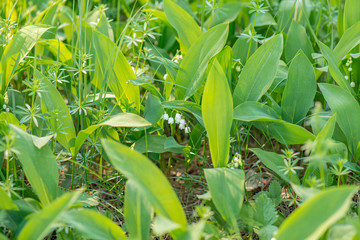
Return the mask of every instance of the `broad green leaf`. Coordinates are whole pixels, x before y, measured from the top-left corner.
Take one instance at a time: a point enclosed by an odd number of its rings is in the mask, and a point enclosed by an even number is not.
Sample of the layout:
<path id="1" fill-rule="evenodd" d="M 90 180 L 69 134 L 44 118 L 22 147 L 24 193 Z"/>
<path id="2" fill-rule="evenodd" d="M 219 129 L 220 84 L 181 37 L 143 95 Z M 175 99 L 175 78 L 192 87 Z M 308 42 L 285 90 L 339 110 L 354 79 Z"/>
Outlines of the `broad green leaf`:
<path id="1" fill-rule="evenodd" d="M 226 76 L 217 60 L 215 60 L 210 70 L 203 94 L 202 103 L 202 112 L 204 124 L 209 137 L 209 143 L 212 162 L 214 167 L 226 167 L 229 158 L 230 136 L 230 130 L 232 123 L 233 107 L 231 94 Z"/>
<path id="2" fill-rule="evenodd" d="M 32 141 L 33 139 L 33 144 L 39 149 L 40 149 L 46 145 L 53 137 L 53 135 L 46 136 L 42 137 L 38 137 L 34 135 L 31 135 Z"/>
<path id="3" fill-rule="evenodd" d="M 12 200 L 2 188 L 0 186 L 0 209 L 11 210 L 18 210 L 18 208 L 16 204 L 12 202 Z"/>
<path id="4" fill-rule="evenodd" d="M 321 190 L 313 188 L 309 188 L 302 186 L 304 185 L 291 184 L 292 187 L 296 194 L 304 201 L 305 201 L 313 197 L 321 191 Z"/>
<path id="5" fill-rule="evenodd" d="M 98 21 L 98 22 L 96 26 L 96 30 L 97 30 L 106 36 L 113 41 L 114 41 L 114 35 L 113 30 L 106 16 L 104 11 L 98 11 L 99 13 L 99 15 L 96 20 Z"/>
<path id="6" fill-rule="evenodd" d="M 56 226 L 58 220 L 63 213 L 73 204 L 74 204 L 81 193 L 81 191 L 77 191 L 65 194 L 41 210 L 31 215 L 21 230 L 17 239 L 21 240 L 34 239 L 34 240 L 39 239 L 44 239 Z"/>
<path id="7" fill-rule="evenodd" d="M 19 121 L 13 113 L 7 112 L 4 112 L 0 113 L 0 122 L 4 122 L 8 124 L 12 124 L 18 126 L 20 125 L 20 122 Z"/>
<path id="8" fill-rule="evenodd" d="M 7 45 L 1 58 L 0 74 L 2 71 L 2 75 L 0 87 L 0 92 L 4 93 L 17 67 L 22 60 L 26 57 L 29 52 L 34 46 L 36 43 L 46 31 L 50 29 L 49 27 L 40 26 L 36 25 L 30 25 L 22 28 L 17 32 L 9 44 Z"/>
<path id="9" fill-rule="evenodd" d="M 296 0 L 285 0 L 280 2 L 277 12 L 276 16 L 278 24 L 278 30 L 281 31 L 288 32 L 291 23 L 291 19 L 294 19 L 296 4 L 298 4 L 298 8 L 296 20 L 305 27 L 306 22 L 305 18 L 307 17 L 307 13 L 302 11 L 304 5 L 305 7 L 306 5 L 306 9 L 309 13 L 311 12 L 313 3 L 309 0 L 304 0 L 300 1 Z"/>
<path id="10" fill-rule="evenodd" d="M 360 22 L 358 22 L 345 31 L 345 32 L 336 46 L 333 51 L 335 56 L 338 63 L 354 48 L 360 43 Z"/>
<path id="11" fill-rule="evenodd" d="M 345 31 L 355 24 L 355 23 L 360 21 L 360 2 L 357 0 L 347 0 L 345 1 L 344 12 L 344 29 Z"/>
<path id="12" fill-rule="evenodd" d="M 283 39 L 281 34 L 272 38 L 266 42 L 259 48 L 255 52 L 248 60 L 245 66 L 240 74 L 238 82 L 233 94 L 234 106 L 236 106 L 243 102 L 248 101 L 258 101 L 264 93 L 268 90 L 272 83 L 276 75 L 278 65 L 282 52 Z"/>
<path id="13" fill-rule="evenodd" d="M 125 222 L 131 239 L 144 239 L 142 240 L 150 239 L 150 227 L 152 215 L 152 208 L 146 198 L 145 199 L 139 190 L 137 189 L 135 184 L 130 181 L 129 180 L 126 185 L 125 200 L 124 206 Z"/>
<path id="14" fill-rule="evenodd" d="M 75 23 L 73 19 L 74 15 L 71 8 L 67 6 L 62 5 L 61 7 L 60 5 L 59 13 L 58 15 L 60 23 L 64 26 L 63 28 L 67 41 L 67 42 L 71 42 L 72 37 L 73 33 L 73 25 L 75 25 Z"/>
<path id="15" fill-rule="evenodd" d="M 230 46 L 225 46 L 223 50 L 219 52 L 216 56 L 217 61 L 219 62 L 226 76 L 230 86 L 232 78 L 233 66 L 233 61 L 232 50 Z"/>
<path id="16" fill-rule="evenodd" d="M 229 29 L 227 24 L 221 24 L 212 28 L 203 34 L 192 46 L 184 57 L 180 65 L 176 78 L 176 82 L 175 95 L 177 100 L 185 100 L 195 94 L 197 90 L 201 87 L 209 60 L 223 49 L 227 39 Z"/>
<path id="17" fill-rule="evenodd" d="M 174 222 L 167 218 L 160 215 L 154 218 L 153 225 L 152 229 L 155 234 L 156 235 L 160 236 L 180 228 L 180 226 L 178 223 Z"/>
<path id="18" fill-rule="evenodd" d="M 282 97 L 281 106 L 282 118 L 286 121 L 296 124 L 301 124 L 313 103 L 317 87 L 314 69 L 311 63 L 304 53 L 300 50 L 291 63 L 288 73 L 288 77 L 285 89 Z"/>
<path id="19" fill-rule="evenodd" d="M 170 23 L 175 29 L 177 31 L 180 42 L 181 50 L 182 54 L 186 54 L 190 48 L 202 34 L 202 32 L 200 28 L 190 14 L 181 7 L 171 0 L 164 0 L 164 10 L 167 18 Z"/>
<path id="20" fill-rule="evenodd" d="M 326 59 L 328 63 L 328 67 L 331 75 L 335 81 L 338 85 L 354 95 L 355 95 L 354 91 L 350 86 L 350 85 L 343 75 L 338 67 L 338 64 L 333 52 L 332 51 L 331 49 L 324 44 L 320 42 L 319 41 L 319 46 L 324 57 Z"/>
<path id="21" fill-rule="evenodd" d="M 150 93 L 155 96 L 156 96 L 160 99 L 164 100 L 164 98 L 159 91 L 154 85 L 153 82 L 150 81 L 145 79 L 138 78 L 136 79 L 130 79 L 129 82 L 135 86 L 140 86 L 145 89 Z"/>
<path id="22" fill-rule="evenodd" d="M 62 214 L 60 218 L 61 221 L 66 223 L 70 225 L 74 229 L 81 233 L 81 235 L 87 238 L 92 239 L 114 239 L 112 240 L 121 239 L 126 239 L 126 236 L 124 232 L 118 225 L 108 218 L 95 211 L 86 209 L 82 209 L 78 209 L 70 210 Z"/>
<path id="23" fill-rule="evenodd" d="M 149 122 L 143 118 L 135 114 L 131 113 L 119 113 L 119 114 L 112 116 L 108 119 L 98 124 L 94 125 L 91 126 L 85 129 L 80 131 L 77 136 L 75 142 L 75 153 L 79 153 L 78 152 L 86 139 L 89 136 L 97 129 L 100 127 L 104 126 L 119 127 L 142 127 L 151 126 L 151 123 Z"/>
<path id="24" fill-rule="evenodd" d="M 165 148 L 164 147 L 166 139 L 167 139 L 166 136 L 160 135 L 145 135 L 137 141 L 136 141 L 135 145 L 133 149 L 140 153 L 152 152 L 157 153 L 161 153 L 165 152 Z"/>
<path id="25" fill-rule="evenodd" d="M 277 24 L 275 20 L 272 15 L 268 12 L 263 12 L 265 13 L 259 12 L 258 13 L 256 18 L 255 27 L 260 27 L 272 25 L 272 26 L 276 26 Z M 251 16 L 249 23 L 254 24 L 255 17 L 255 13 L 254 12 Z"/>
<path id="26" fill-rule="evenodd" d="M 344 222 L 345 223 L 340 223 L 332 226 L 329 230 L 327 234 L 327 239 L 332 240 L 339 240 L 358 239 L 357 231 L 355 226 L 350 223 Z"/>
<path id="27" fill-rule="evenodd" d="M 239 59 L 242 64 L 245 64 L 248 56 L 250 57 L 256 50 L 257 48 L 257 42 L 253 39 L 249 40 L 247 37 L 239 35 L 241 36 L 237 39 L 232 48 L 233 52 L 233 58 L 235 59 Z M 247 34 L 246 31 L 245 34 Z M 250 44 L 251 41 L 251 46 Z"/>
<path id="28" fill-rule="evenodd" d="M 50 25 L 54 26 L 56 22 L 55 23 L 57 15 L 58 14 L 56 14 L 59 7 L 65 1 L 59 0 L 56 1 L 49 4 L 50 6 L 39 14 L 38 15 L 36 20 L 36 24 L 38 24 L 40 23 L 44 25 Z"/>
<path id="29" fill-rule="evenodd" d="M 275 237 L 278 240 L 286 240 L 290 239 L 294 240 L 313 239 L 319 239 L 324 232 L 334 223 L 345 216 L 351 204 L 352 198 L 355 193 L 358 189 L 358 187 L 352 186 L 344 186 L 340 187 L 332 187 L 320 192 L 308 200 L 301 206 L 294 211 L 283 223 L 280 227 Z"/>
<path id="30" fill-rule="evenodd" d="M 0 240 L 8 240 L 8 237 L 7 237 L 1 233 L 0 234 Z"/>
<path id="31" fill-rule="evenodd" d="M 141 138 L 135 143 L 134 150 L 135 150 L 141 153 L 151 152 L 158 153 L 170 152 L 179 153 L 184 153 L 184 150 L 185 146 L 178 144 L 175 139 L 171 136 L 167 138 L 166 136 L 160 135 L 146 135 Z"/>
<path id="32" fill-rule="evenodd" d="M 159 99 L 155 97 L 151 94 L 149 94 L 146 103 L 144 113 L 144 118 L 151 123 L 154 124 L 158 122 L 163 114 L 163 108 Z"/>
<path id="33" fill-rule="evenodd" d="M 281 121 L 277 122 L 269 123 L 268 128 L 271 136 L 275 138 L 278 141 L 282 143 L 290 145 L 295 144 L 304 144 L 309 140 L 315 140 L 315 136 L 310 132 L 301 126 L 286 122 L 287 121 Z"/>
<path id="34" fill-rule="evenodd" d="M 56 117 L 60 120 L 51 119 L 50 123 L 54 126 L 60 122 L 62 123 L 63 133 L 59 132 L 56 138 L 60 143 L 74 155 L 75 154 L 74 149 L 74 141 L 76 136 L 74 124 L 71 117 L 70 112 L 65 103 L 63 98 L 55 87 L 41 72 L 36 70 L 35 72 L 35 76 L 40 82 L 40 87 L 43 91 L 41 93 L 41 105 L 43 113 L 56 114 Z"/>
<path id="35" fill-rule="evenodd" d="M 241 104 L 236 107 L 233 112 L 233 117 L 234 119 L 248 122 L 253 121 L 259 121 L 274 122 L 281 121 L 279 116 L 273 109 L 266 105 L 261 103 L 252 101 L 248 101 Z"/>
<path id="36" fill-rule="evenodd" d="M 110 162 L 114 167 L 117 170 L 125 175 L 128 179 L 132 181 L 143 195 L 151 204 L 153 206 L 156 213 L 165 217 L 179 224 L 183 230 L 185 230 L 187 223 L 184 211 L 176 194 L 171 187 L 171 185 L 163 174 L 151 161 L 141 154 L 123 145 L 110 140 L 103 139 L 102 144 Z"/>
<path id="37" fill-rule="evenodd" d="M 53 200 L 57 197 L 58 185 L 58 168 L 57 163 L 55 157 L 50 149 L 50 147 L 46 145 L 40 149 L 34 145 L 32 137 L 21 129 L 13 125 L 9 125 L 10 129 L 13 133 L 16 139 L 13 147 L 15 150 L 28 180 L 34 191 L 44 205 L 47 205 Z"/>
<path id="38" fill-rule="evenodd" d="M 336 112 L 326 123 L 322 129 L 318 134 L 316 137 L 316 140 L 320 140 L 331 139 L 333 135 L 335 129 L 336 123 Z"/>
<path id="39" fill-rule="evenodd" d="M 148 12 L 152 14 L 168 26 L 171 27 L 171 25 L 168 20 L 165 13 L 164 12 L 159 10 L 153 9 L 147 8 L 149 9 L 143 9 L 142 11 L 146 13 Z"/>
<path id="40" fill-rule="evenodd" d="M 289 29 L 287 40 L 285 46 L 285 57 L 287 62 L 290 62 L 297 54 L 300 49 L 301 49 L 308 59 L 309 60 L 313 59 L 312 58 L 311 54 L 313 53 L 313 48 L 308 36 L 307 37 L 306 29 L 299 23 L 295 21 L 292 21 L 292 22 Z"/>
<path id="41" fill-rule="evenodd" d="M 55 58 L 59 57 L 59 61 L 66 63 L 72 64 L 73 55 L 62 41 L 55 39 L 49 39 L 40 42 L 38 43 L 45 47 L 52 53 Z"/>
<path id="42" fill-rule="evenodd" d="M 139 87 L 131 84 L 128 80 L 137 78 L 130 65 L 121 51 L 110 39 L 101 33 L 93 30 L 93 42 L 95 50 L 95 62 L 96 66 L 95 73 L 94 85 L 101 89 L 104 80 L 115 95 L 119 105 L 120 105 L 121 100 L 127 100 L 129 104 L 133 104 L 133 105 L 139 112 L 140 106 L 140 96 Z"/>
<path id="43" fill-rule="evenodd" d="M 349 145 L 349 149 L 352 153 L 352 154 L 356 155 L 356 150 L 358 146 L 360 139 L 360 124 L 359 126 L 360 118 L 360 108 L 359 104 L 352 95 L 345 90 L 337 86 L 329 84 L 319 84 L 320 89 L 332 111 L 332 112 L 336 113 L 336 118 L 339 125 L 341 129 L 347 137 L 347 141 Z"/>
<path id="44" fill-rule="evenodd" d="M 261 162 L 267 167 L 273 171 L 278 175 L 284 180 L 289 183 L 292 182 L 297 183 L 295 184 L 300 184 L 300 182 L 297 176 L 290 172 L 289 171 L 286 175 L 284 170 L 286 167 L 284 163 L 284 159 L 285 158 L 280 155 L 273 152 L 269 152 L 259 149 L 251 149 L 251 151 L 255 153 Z"/>
<path id="45" fill-rule="evenodd" d="M 238 231 L 237 218 L 240 212 L 245 194 L 245 175 L 243 170 L 238 169 L 218 168 L 213 169 L 204 169 L 206 180 L 208 185 L 212 200 L 217 209 L 225 221 L 229 223 L 231 227 L 234 231 Z"/>
<path id="46" fill-rule="evenodd" d="M 230 22 L 233 22 L 237 17 L 242 7 L 242 3 L 234 1 L 235 2 L 227 2 L 220 6 L 215 8 L 213 12 L 212 18 L 208 18 L 209 21 L 211 19 L 210 27 L 213 27 L 219 24 Z M 204 25 L 208 25 L 208 21 L 207 23 Z"/>

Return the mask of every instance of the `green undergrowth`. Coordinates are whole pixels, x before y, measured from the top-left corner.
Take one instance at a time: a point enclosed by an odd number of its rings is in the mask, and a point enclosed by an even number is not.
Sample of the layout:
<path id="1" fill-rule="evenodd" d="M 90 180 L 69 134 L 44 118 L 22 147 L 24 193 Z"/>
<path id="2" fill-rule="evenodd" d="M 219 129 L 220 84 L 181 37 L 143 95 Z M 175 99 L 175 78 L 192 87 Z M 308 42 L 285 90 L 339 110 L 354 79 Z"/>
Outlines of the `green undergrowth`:
<path id="1" fill-rule="evenodd" d="M 253 239 L 270 240 L 335 239 L 360 239 L 359 205 L 360 157 L 360 0 L 120 0 L 62 0 L 52 1 L 30 0 L 2 0 L 0 8 L 0 239 Z"/>

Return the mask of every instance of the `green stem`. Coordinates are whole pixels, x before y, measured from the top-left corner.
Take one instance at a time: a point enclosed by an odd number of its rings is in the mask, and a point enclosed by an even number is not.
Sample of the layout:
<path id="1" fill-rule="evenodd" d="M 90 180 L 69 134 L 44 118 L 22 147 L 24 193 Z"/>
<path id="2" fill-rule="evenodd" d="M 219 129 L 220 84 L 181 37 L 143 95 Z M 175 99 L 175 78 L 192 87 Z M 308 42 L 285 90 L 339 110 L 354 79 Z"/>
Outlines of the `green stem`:
<path id="1" fill-rule="evenodd" d="M 204 0 L 202 0 L 202 4 L 201 17 L 201 30 L 204 31 L 203 27 L 204 27 L 205 10 L 205 5 L 206 1 Z"/>

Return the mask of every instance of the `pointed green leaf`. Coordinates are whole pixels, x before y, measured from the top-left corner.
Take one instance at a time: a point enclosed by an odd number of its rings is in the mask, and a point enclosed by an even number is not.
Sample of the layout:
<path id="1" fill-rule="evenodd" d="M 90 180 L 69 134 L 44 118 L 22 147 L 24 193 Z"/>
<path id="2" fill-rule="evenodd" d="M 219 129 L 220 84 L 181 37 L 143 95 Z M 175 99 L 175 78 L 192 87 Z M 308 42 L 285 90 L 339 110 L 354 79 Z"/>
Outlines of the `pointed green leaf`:
<path id="1" fill-rule="evenodd" d="M 101 33 L 93 30 L 93 42 L 95 50 L 95 60 L 96 64 L 94 84 L 100 89 L 104 81 L 108 81 L 106 82 L 110 89 L 115 95 L 119 104 L 123 100 L 128 100 L 129 104 L 133 104 L 133 105 L 139 112 L 140 106 L 140 96 L 139 87 L 131 84 L 128 80 L 137 78 L 130 65 L 121 51 L 110 39 Z"/>
<path id="2" fill-rule="evenodd" d="M 55 157 L 50 149 L 50 147 L 46 145 L 40 149 L 35 146 L 32 138 L 29 134 L 25 132 L 20 128 L 13 125 L 9 125 L 11 130 L 15 137 L 15 142 L 13 147 L 15 150 L 28 180 L 35 193 L 36 193 L 40 200 L 44 205 L 48 204 L 57 197 L 58 183 L 58 168 L 57 163 Z"/>
<path id="3" fill-rule="evenodd" d="M 133 182 L 151 204 L 154 208 L 155 212 L 179 224 L 183 230 L 187 225 L 186 217 L 179 200 L 176 194 L 171 187 L 171 185 L 163 174 L 151 161 L 141 154 L 123 145 L 110 140 L 103 139 L 102 144 L 111 164 L 113 165 L 115 169 L 124 174 L 127 178 Z"/>
<path id="4" fill-rule="evenodd" d="M 284 170 L 286 167 L 284 163 L 284 159 L 285 158 L 280 155 L 273 152 L 269 152 L 259 149 L 251 149 L 251 151 L 255 153 L 261 162 L 267 167 L 273 171 L 278 175 L 284 180 L 289 183 L 292 182 L 299 184 L 300 182 L 297 176 L 293 174 L 290 175 L 288 172 L 286 175 Z"/>
<path id="5" fill-rule="evenodd" d="M 281 108 L 282 116 L 284 120 L 295 124 L 301 124 L 310 108 L 312 106 L 316 91 L 317 86 L 316 83 L 315 72 L 313 67 L 311 63 L 302 51 L 300 50 L 291 63 L 288 73 L 288 78 L 285 89 L 283 93 L 281 104 Z"/>
<path id="6" fill-rule="evenodd" d="M 354 91 L 350 86 L 350 85 L 343 75 L 338 67 L 338 64 L 333 52 L 332 51 L 331 49 L 324 44 L 320 42 L 319 41 L 319 46 L 324 57 L 326 59 L 328 63 L 329 71 L 331 75 L 337 84 L 341 87 L 345 89 L 352 94 L 355 95 Z"/>
<path id="7" fill-rule="evenodd" d="M 143 118 L 135 114 L 131 113 L 119 113 L 119 114 L 112 116 L 108 119 L 98 124 L 94 125 L 91 126 L 79 132 L 76 138 L 75 145 L 75 153 L 78 153 L 82 145 L 88 136 L 90 136 L 94 131 L 100 127 L 104 126 L 119 127 L 141 127 L 152 126 L 150 125 L 152 124 Z"/>
<path id="8" fill-rule="evenodd" d="M 120 239 L 126 239 L 126 236 L 124 232 L 118 225 L 108 218 L 95 211 L 86 209 L 76 209 L 65 212 L 60 218 L 61 221 L 66 223 L 70 225 L 74 229 L 81 233 L 81 235 L 87 238 L 92 239 L 111 239 L 115 240 Z"/>
<path id="9" fill-rule="evenodd" d="M 35 76 L 40 82 L 40 87 L 43 91 L 41 93 L 41 106 L 44 113 L 53 113 L 58 112 L 57 116 L 59 120 L 63 125 L 62 125 L 64 133 L 59 132 L 56 138 L 64 147 L 71 151 L 72 155 L 74 155 L 74 141 L 76 136 L 74 124 L 68 108 L 59 92 L 55 87 L 41 72 L 36 70 L 35 72 Z M 55 119 L 49 120 L 52 125 L 58 124 Z"/>
<path id="10" fill-rule="evenodd" d="M 341 187 L 333 187 L 320 192 L 308 200 L 301 206 L 294 211 L 283 223 L 280 227 L 275 237 L 278 240 L 286 240 L 290 239 L 294 240 L 313 239 L 319 239 L 324 232 L 333 224 L 346 215 L 351 203 L 353 196 L 358 189 L 358 187 L 352 186 L 343 186 Z"/>
<path id="11" fill-rule="evenodd" d="M 230 138 L 230 130 L 232 123 L 233 107 L 231 94 L 226 76 L 217 60 L 215 60 L 210 70 L 203 94 L 202 103 L 202 112 L 204 124 L 209 137 L 210 150 L 213 164 L 214 167 L 226 167 L 229 158 Z"/>
<path id="12" fill-rule="evenodd" d="M 285 57 L 287 62 L 290 62 L 297 54 L 300 49 L 301 49 L 308 59 L 311 60 L 312 58 L 311 54 L 313 53 L 313 48 L 306 31 L 305 27 L 303 26 L 299 23 L 295 21 L 292 21 L 292 22 L 289 29 L 287 40 L 285 46 Z"/>
<path id="13" fill-rule="evenodd" d="M 339 63 L 343 58 L 345 58 L 348 53 L 354 48 L 358 45 L 360 44 L 360 22 L 358 22 L 345 31 L 340 40 L 334 49 L 334 54 L 336 58 L 336 59 Z"/>
<path id="14" fill-rule="evenodd" d="M 320 89 L 332 111 L 336 114 L 337 121 L 341 129 L 347 137 L 347 140 L 349 145 L 349 149 L 355 156 L 356 150 L 360 140 L 360 124 L 359 126 L 360 118 L 360 108 L 359 104 L 351 94 L 345 90 L 337 86 L 329 84 L 319 84 Z"/>
<path id="15" fill-rule="evenodd" d="M 82 191 L 76 191 L 74 192 L 65 194 L 43 209 L 29 216 L 31 216 L 26 222 L 24 226 L 21 230 L 17 239 L 22 240 L 32 239 L 36 240 L 44 239 L 56 226 L 57 221 L 64 212 L 73 204 L 74 204 L 77 199 L 80 195 Z"/>
<path id="16" fill-rule="evenodd" d="M 163 114 L 163 108 L 159 99 L 155 97 L 151 94 L 149 94 L 146 103 L 144 113 L 144 118 L 150 122 L 150 123 L 154 124 L 158 122 Z"/>
<path id="17" fill-rule="evenodd" d="M 222 5 L 218 7 L 215 8 L 213 13 L 212 18 L 208 18 L 209 20 L 211 19 L 211 23 L 210 27 L 216 26 L 216 25 L 228 22 L 231 22 L 235 20 L 239 14 L 240 11 L 242 7 L 242 3 L 240 2 L 235 1 L 233 2 L 226 2 Z"/>
<path id="18" fill-rule="evenodd" d="M 355 23 L 360 21 L 360 1 L 356 0 L 347 0 L 345 1 L 344 12 L 344 29 L 345 31 L 355 24 Z"/>
<path id="19" fill-rule="evenodd" d="M 208 185 L 212 200 L 217 209 L 220 213 L 223 218 L 229 223 L 234 231 L 238 231 L 237 220 L 238 216 L 240 212 L 245 194 L 245 175 L 243 170 L 238 169 L 218 168 L 213 169 L 205 169 L 205 175 Z"/>
<path id="20" fill-rule="evenodd" d="M 181 50 L 182 54 L 186 54 L 186 53 L 190 48 L 202 34 L 202 32 L 196 21 L 192 18 L 190 14 L 172 0 L 164 0 L 164 10 L 167 18 L 170 23 L 175 29 L 177 31 L 180 42 Z"/>
<path id="21" fill-rule="evenodd" d="M 248 60 L 245 66 L 240 74 L 238 82 L 233 94 L 234 106 L 236 106 L 243 102 L 248 101 L 258 101 L 263 94 L 268 90 L 272 83 L 276 75 L 278 65 L 282 52 L 283 39 L 281 34 L 272 38 L 266 42 L 259 48 L 255 52 Z"/>
<path id="22" fill-rule="evenodd" d="M 183 100 L 188 98 L 192 96 L 200 88 L 203 81 L 205 72 L 210 59 L 222 50 L 226 42 L 228 34 L 228 24 L 221 24 L 212 28 L 203 34 L 192 46 L 184 57 L 180 65 L 176 78 L 176 84 L 175 95 L 177 100 Z"/>
<path id="23" fill-rule="evenodd" d="M 9 44 L 7 45 L 1 58 L 0 73 L 2 72 L 2 76 L 1 80 L 0 89 L 1 92 L 5 92 L 6 89 L 17 67 L 22 60 L 26 57 L 29 52 L 34 46 L 36 43 L 46 31 L 50 29 L 49 27 L 40 26 L 36 25 L 30 25 L 22 28 L 17 32 Z"/>
<path id="24" fill-rule="evenodd" d="M 318 134 L 316 137 L 316 140 L 320 140 L 331 139 L 333 135 L 335 129 L 336 123 L 336 112 L 326 123 L 322 129 Z"/>
<path id="25" fill-rule="evenodd" d="M 0 209 L 11 210 L 18 210 L 18 208 L 16 204 L 12 202 L 12 200 L 2 188 L 0 186 Z"/>
<path id="26" fill-rule="evenodd" d="M 237 106 L 234 110 L 233 117 L 234 119 L 248 122 L 255 121 L 260 121 L 273 122 L 282 121 L 277 113 L 273 109 L 266 105 L 261 103 L 252 101 L 248 101 L 241 104 Z"/>
<path id="27" fill-rule="evenodd" d="M 130 180 L 126 183 L 125 204 L 124 210 L 126 226 L 130 236 L 130 239 L 144 239 L 142 240 L 150 239 L 150 227 L 152 215 L 152 211 L 153 211 L 151 206 L 147 200 L 136 187 L 136 185 Z"/>
<path id="28" fill-rule="evenodd" d="M 268 128 L 271 135 L 273 137 L 278 141 L 282 143 L 290 145 L 295 144 L 304 144 L 309 140 L 315 140 L 315 136 L 310 132 L 303 127 L 284 121 L 281 121 L 277 122 L 269 123 Z"/>

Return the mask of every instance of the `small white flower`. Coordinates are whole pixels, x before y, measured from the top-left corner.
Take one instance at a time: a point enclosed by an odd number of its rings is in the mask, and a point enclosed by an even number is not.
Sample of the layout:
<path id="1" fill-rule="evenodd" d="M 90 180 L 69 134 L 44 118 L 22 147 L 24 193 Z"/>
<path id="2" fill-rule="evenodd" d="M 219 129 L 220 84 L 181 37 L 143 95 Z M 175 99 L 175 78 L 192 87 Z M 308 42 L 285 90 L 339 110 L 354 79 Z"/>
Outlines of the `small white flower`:
<path id="1" fill-rule="evenodd" d="M 180 124 L 179 127 L 180 130 L 184 130 L 186 126 L 184 125 L 186 124 Z"/>
<path id="2" fill-rule="evenodd" d="M 164 120 L 168 120 L 169 119 L 169 115 L 166 113 L 164 113 L 162 117 Z"/>
<path id="3" fill-rule="evenodd" d="M 174 122 L 174 118 L 172 117 L 171 116 L 168 120 L 168 124 L 173 124 Z"/>
<path id="4" fill-rule="evenodd" d="M 175 123 L 178 124 L 180 123 L 181 119 L 181 114 L 179 113 L 178 112 L 175 116 Z"/>
<path id="5" fill-rule="evenodd" d="M 180 119 L 180 124 L 185 125 L 186 121 L 185 123 L 185 119 Z"/>
<path id="6" fill-rule="evenodd" d="M 6 112 L 9 112 L 11 110 L 8 108 L 6 108 Z"/>
<path id="7" fill-rule="evenodd" d="M 241 68 L 240 66 L 236 66 L 236 71 L 239 72 L 240 72 Z"/>
<path id="8" fill-rule="evenodd" d="M 190 127 L 186 127 L 184 131 L 185 131 L 185 134 L 192 132 L 191 131 Z"/>
<path id="9" fill-rule="evenodd" d="M 166 80 L 168 76 L 167 72 L 163 77 L 164 80 Z"/>
<path id="10" fill-rule="evenodd" d="M 346 75 L 345 78 L 347 80 L 350 78 Z"/>
<path id="11" fill-rule="evenodd" d="M 352 70 L 351 66 L 350 68 L 349 66 L 348 71 L 351 72 Z"/>
<path id="12" fill-rule="evenodd" d="M 353 89 L 355 86 L 355 82 L 351 82 L 350 85 Z"/>
<path id="13" fill-rule="evenodd" d="M 5 108 L 7 107 L 5 103 L 3 106 L 3 109 L 7 109 Z"/>

